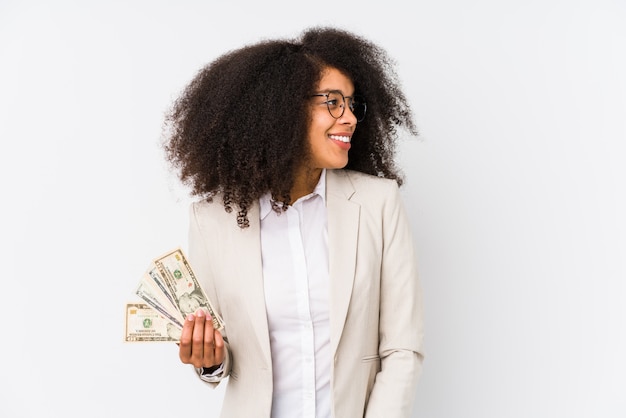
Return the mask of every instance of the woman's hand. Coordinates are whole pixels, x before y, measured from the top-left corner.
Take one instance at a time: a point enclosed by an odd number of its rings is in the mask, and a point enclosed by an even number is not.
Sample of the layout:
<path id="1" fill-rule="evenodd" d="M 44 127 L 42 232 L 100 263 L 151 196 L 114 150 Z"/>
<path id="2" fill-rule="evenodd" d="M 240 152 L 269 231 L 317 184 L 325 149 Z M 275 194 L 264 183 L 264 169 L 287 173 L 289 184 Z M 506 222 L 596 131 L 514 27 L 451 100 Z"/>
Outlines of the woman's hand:
<path id="1" fill-rule="evenodd" d="M 179 356 L 181 361 L 186 364 L 191 364 L 197 368 L 203 367 L 206 368 L 219 365 L 224 361 L 224 341 L 220 332 L 213 328 L 212 318 L 203 309 L 199 309 L 193 314 L 189 314 L 184 322 L 179 345 Z"/>

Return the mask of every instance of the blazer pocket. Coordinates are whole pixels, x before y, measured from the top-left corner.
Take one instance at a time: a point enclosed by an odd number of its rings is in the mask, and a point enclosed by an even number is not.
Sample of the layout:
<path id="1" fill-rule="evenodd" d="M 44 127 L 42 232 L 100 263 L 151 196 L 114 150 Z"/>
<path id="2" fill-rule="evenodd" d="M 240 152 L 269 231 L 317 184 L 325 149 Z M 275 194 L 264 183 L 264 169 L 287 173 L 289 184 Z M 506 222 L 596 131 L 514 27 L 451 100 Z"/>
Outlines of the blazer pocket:
<path id="1" fill-rule="evenodd" d="M 362 362 L 367 362 L 376 361 L 380 360 L 380 356 L 378 355 L 370 355 L 362 358 Z"/>

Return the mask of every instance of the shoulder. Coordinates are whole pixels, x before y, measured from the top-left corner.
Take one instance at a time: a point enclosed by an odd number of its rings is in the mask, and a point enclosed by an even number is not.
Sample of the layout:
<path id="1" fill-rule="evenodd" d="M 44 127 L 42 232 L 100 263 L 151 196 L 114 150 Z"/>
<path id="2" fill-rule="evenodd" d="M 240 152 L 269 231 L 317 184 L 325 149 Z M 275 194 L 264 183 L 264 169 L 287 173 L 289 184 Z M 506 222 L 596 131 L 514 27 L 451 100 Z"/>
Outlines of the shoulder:
<path id="1" fill-rule="evenodd" d="M 224 231 L 230 230 L 239 231 L 257 231 L 259 222 L 259 204 L 257 200 L 247 209 L 247 216 L 249 220 L 249 227 L 241 229 L 238 225 L 237 218 L 240 210 L 234 202 L 230 210 L 226 210 L 223 200 L 223 195 L 217 192 L 210 200 L 206 199 L 201 200 L 191 203 L 189 211 L 189 215 L 192 222 L 196 223 L 198 227 L 217 229 Z"/>
<path id="2" fill-rule="evenodd" d="M 329 188 L 336 188 L 346 190 L 351 188 L 354 193 L 360 195 L 385 195 L 398 192 L 399 186 L 395 180 L 380 177 L 351 170 L 342 169 L 338 170 L 329 170 Z"/>
<path id="3" fill-rule="evenodd" d="M 221 194 L 216 194 L 210 199 L 199 200 L 191 203 L 190 208 L 190 217 L 200 223 L 215 222 L 236 222 L 235 217 L 235 210 L 231 211 L 230 213 L 226 211 L 223 203 Z"/>
<path id="4" fill-rule="evenodd" d="M 362 214 L 369 214 L 377 219 L 382 214 L 387 214 L 391 216 L 403 207 L 403 203 L 398 184 L 395 180 L 380 177 L 350 170 L 332 170 L 327 178 L 327 195 L 329 206 L 335 207 L 336 204 L 343 204 L 340 202 L 348 202 L 359 206 Z"/>
<path id="5" fill-rule="evenodd" d="M 205 199 L 192 202 L 190 206 L 191 211 L 196 214 L 204 213 L 225 212 L 223 203 L 222 202 L 222 198 L 219 194 L 214 196 L 210 199 Z"/>

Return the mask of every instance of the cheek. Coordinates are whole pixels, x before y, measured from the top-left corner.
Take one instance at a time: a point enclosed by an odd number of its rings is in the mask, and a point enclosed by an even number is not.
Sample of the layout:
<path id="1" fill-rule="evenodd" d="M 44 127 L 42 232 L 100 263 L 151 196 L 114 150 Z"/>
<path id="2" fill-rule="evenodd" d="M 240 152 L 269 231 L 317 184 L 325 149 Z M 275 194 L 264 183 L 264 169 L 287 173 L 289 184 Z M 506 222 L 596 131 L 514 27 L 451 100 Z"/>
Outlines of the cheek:
<path id="1" fill-rule="evenodd" d="M 315 133 L 319 134 L 320 133 L 324 134 L 328 130 L 336 123 L 336 119 L 335 119 L 329 114 L 327 110 L 323 109 L 323 111 L 319 109 L 315 109 L 317 110 L 312 112 L 309 121 L 309 134 Z"/>
<path id="2" fill-rule="evenodd" d="M 322 142 L 326 136 L 326 133 L 328 129 L 328 124 L 323 123 L 323 121 L 318 118 L 317 119 L 313 118 L 309 126 L 308 133 L 309 144 L 313 148 L 318 144 Z"/>

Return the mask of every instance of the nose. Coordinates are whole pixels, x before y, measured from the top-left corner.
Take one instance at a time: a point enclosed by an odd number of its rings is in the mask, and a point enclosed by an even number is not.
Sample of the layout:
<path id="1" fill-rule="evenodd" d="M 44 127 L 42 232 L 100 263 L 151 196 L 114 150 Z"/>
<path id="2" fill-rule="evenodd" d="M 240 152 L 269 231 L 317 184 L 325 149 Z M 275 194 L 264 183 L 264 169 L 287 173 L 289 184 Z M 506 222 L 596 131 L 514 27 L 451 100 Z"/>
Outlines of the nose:
<path id="1" fill-rule="evenodd" d="M 344 101 L 343 108 L 343 113 L 342 115 L 339 119 L 340 123 L 344 123 L 344 124 L 348 123 L 354 126 L 357 122 L 357 118 L 350 107 Z"/>

